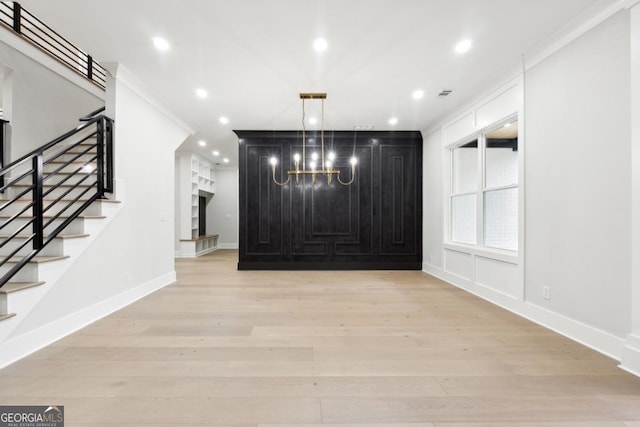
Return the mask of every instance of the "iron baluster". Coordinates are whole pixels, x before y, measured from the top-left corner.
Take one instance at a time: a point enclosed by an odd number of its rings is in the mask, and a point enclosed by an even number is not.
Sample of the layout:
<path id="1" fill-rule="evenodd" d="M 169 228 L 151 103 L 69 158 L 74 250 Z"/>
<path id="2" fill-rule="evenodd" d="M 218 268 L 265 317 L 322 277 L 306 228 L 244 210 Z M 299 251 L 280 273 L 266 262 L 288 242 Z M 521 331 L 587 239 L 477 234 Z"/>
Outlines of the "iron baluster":
<path id="1" fill-rule="evenodd" d="M 97 126 L 97 133 L 96 137 L 97 141 L 97 165 L 96 163 L 97 171 L 97 197 L 101 199 L 105 199 L 104 192 L 104 141 L 105 137 L 104 126 L 104 119 L 101 118 L 96 124 Z"/>
<path id="2" fill-rule="evenodd" d="M 21 9 L 22 11 L 21 5 L 17 2 L 13 2 L 13 29 L 16 33 L 21 34 L 21 14 L 22 16 Z"/>
<path id="3" fill-rule="evenodd" d="M 43 152 L 39 151 L 33 159 L 33 173 L 32 177 L 33 191 L 33 231 L 34 235 L 33 246 L 33 250 L 40 250 L 43 245 L 44 235 L 43 224 L 44 226 L 43 211 Z"/>

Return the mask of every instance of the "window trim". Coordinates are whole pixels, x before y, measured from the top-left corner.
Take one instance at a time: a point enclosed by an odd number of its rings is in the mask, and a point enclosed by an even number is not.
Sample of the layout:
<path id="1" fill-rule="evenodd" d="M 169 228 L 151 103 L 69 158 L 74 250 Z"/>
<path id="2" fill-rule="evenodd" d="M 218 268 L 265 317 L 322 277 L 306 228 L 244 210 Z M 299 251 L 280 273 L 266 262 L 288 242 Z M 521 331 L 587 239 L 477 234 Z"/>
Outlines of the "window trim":
<path id="1" fill-rule="evenodd" d="M 506 123 L 518 122 L 521 128 L 521 119 L 518 113 L 514 113 L 471 134 L 446 147 L 449 156 L 448 211 L 448 217 L 444 245 L 445 249 L 460 250 L 480 256 L 497 259 L 511 263 L 518 263 L 522 254 L 522 238 L 523 234 L 521 229 L 524 225 L 521 220 L 522 178 L 523 174 L 522 167 L 523 162 L 521 149 L 522 129 L 518 129 L 518 182 L 507 185 L 492 187 L 487 187 L 486 166 L 486 135 L 503 127 Z M 485 193 L 501 190 L 518 189 L 518 216 L 517 220 L 518 226 L 517 236 L 518 240 L 518 249 L 515 250 L 485 246 Z M 477 187 L 476 191 L 472 191 L 461 193 L 454 193 L 454 177 L 455 169 L 453 151 L 458 148 L 463 146 L 477 139 Z M 453 197 L 476 194 L 476 244 L 453 241 Z"/>

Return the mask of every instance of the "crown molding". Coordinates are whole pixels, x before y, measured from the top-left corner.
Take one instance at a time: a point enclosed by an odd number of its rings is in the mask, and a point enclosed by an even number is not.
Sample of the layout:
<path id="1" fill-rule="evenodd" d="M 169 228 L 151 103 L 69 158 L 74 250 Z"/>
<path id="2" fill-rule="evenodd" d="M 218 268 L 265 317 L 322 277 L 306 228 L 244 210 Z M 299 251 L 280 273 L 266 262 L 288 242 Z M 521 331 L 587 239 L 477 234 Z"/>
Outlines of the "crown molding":
<path id="1" fill-rule="evenodd" d="M 640 2 L 640 0 L 617 0 L 612 3 L 608 0 L 601 0 L 581 14 L 568 24 L 547 39 L 525 53 L 524 58 L 524 70 L 528 70 L 587 32 L 618 12 L 630 7 L 636 3 Z"/>
<path id="2" fill-rule="evenodd" d="M 625 9 L 630 9 L 639 4 L 640 4 L 640 0 L 625 0 Z"/>

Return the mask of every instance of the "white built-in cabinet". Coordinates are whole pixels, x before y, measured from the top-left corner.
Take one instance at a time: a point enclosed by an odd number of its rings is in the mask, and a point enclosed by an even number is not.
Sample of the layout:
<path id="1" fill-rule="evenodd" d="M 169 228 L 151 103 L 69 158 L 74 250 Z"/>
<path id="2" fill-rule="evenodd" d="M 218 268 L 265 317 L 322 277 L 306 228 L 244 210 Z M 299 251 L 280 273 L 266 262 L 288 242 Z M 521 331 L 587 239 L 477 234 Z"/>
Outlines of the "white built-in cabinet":
<path id="1" fill-rule="evenodd" d="M 179 245 L 177 256 L 184 257 L 191 257 L 198 256 L 211 251 L 217 249 L 218 234 L 211 234 L 199 236 L 199 197 L 204 196 L 209 200 L 215 195 L 215 171 L 211 163 L 197 155 L 181 153 L 176 160 L 178 194 L 176 211 L 178 215 Z"/>

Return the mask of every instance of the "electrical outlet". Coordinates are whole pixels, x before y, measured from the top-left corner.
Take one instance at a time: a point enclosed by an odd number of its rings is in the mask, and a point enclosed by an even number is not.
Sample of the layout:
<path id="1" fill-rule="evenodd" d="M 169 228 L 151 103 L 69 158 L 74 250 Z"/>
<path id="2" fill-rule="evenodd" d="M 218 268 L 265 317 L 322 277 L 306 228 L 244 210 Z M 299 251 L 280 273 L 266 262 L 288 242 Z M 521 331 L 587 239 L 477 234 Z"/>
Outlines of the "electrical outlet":
<path id="1" fill-rule="evenodd" d="M 549 300 L 550 300 L 550 287 L 548 286 L 543 286 L 542 291 L 542 295 L 544 299 Z"/>

